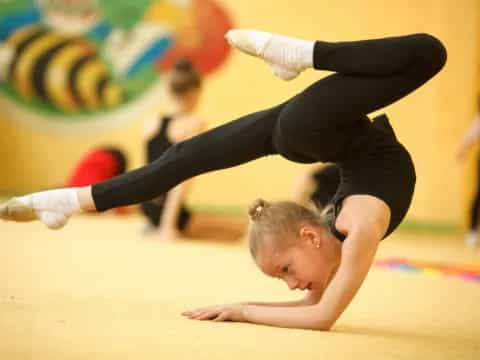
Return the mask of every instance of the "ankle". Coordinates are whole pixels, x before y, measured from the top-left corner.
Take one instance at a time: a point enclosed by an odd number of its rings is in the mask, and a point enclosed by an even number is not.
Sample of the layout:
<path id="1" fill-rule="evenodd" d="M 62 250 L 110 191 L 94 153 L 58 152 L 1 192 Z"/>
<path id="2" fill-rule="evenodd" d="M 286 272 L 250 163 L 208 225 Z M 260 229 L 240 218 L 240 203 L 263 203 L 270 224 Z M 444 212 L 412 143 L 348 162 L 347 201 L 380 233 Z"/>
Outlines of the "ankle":
<path id="1" fill-rule="evenodd" d="M 93 188 L 91 186 L 83 187 L 77 190 L 77 195 L 79 204 L 82 211 L 97 211 L 93 198 L 92 193 L 92 189 Z"/>

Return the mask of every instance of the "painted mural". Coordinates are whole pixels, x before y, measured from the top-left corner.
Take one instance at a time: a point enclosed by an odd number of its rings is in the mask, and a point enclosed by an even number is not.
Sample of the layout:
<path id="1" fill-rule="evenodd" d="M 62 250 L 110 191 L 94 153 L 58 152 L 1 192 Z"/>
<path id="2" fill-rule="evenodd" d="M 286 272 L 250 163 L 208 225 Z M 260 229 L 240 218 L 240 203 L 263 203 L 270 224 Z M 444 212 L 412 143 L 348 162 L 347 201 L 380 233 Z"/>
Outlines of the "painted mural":
<path id="1" fill-rule="evenodd" d="M 1 117 L 64 130 L 93 125 L 120 124 L 138 117 L 138 113 L 159 101 L 162 77 L 178 57 L 188 58 L 204 75 L 215 71 L 226 59 L 229 49 L 223 37 L 225 32 L 232 26 L 228 14 L 213 0 L 3 0 L 0 9 L 0 99 Z"/>

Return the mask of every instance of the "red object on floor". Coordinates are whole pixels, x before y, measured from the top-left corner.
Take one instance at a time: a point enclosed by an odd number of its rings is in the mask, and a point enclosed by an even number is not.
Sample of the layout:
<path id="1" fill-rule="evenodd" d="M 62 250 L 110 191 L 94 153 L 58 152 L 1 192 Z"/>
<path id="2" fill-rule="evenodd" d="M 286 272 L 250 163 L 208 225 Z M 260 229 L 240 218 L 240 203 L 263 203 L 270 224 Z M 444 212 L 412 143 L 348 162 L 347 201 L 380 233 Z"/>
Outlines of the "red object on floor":
<path id="1" fill-rule="evenodd" d="M 67 187 L 80 187 L 93 185 L 97 183 L 105 181 L 119 175 L 125 171 L 125 157 L 119 150 L 106 148 L 97 148 L 87 153 L 79 162 L 74 169 L 69 179 L 66 184 Z M 128 207 L 121 207 L 113 209 L 116 214 L 123 215 L 131 212 Z"/>
<path id="2" fill-rule="evenodd" d="M 103 149 L 98 149 L 87 153 L 85 157 L 83 157 L 75 168 L 66 185 L 69 187 L 77 187 L 93 185 L 93 184 L 107 180 L 119 174 L 120 169 L 120 165 L 116 156 L 111 151 Z"/>

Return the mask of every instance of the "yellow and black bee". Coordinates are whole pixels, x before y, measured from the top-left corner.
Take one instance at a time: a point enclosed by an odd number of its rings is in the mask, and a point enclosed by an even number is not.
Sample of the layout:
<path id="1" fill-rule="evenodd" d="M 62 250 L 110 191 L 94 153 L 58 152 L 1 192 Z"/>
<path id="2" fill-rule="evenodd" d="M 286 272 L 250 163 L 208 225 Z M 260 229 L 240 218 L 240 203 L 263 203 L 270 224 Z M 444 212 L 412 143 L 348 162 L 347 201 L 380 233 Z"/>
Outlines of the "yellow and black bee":
<path id="1" fill-rule="evenodd" d="M 34 97 L 65 111 L 72 112 L 83 109 L 96 110 L 117 105 L 122 101 L 122 88 L 109 77 L 108 67 L 99 56 L 95 45 L 84 38 L 70 36 L 53 31 L 41 26 L 29 26 L 18 29 L 7 38 L 6 45 L 13 49 L 14 53 L 8 71 L 8 82 L 24 97 Z"/>

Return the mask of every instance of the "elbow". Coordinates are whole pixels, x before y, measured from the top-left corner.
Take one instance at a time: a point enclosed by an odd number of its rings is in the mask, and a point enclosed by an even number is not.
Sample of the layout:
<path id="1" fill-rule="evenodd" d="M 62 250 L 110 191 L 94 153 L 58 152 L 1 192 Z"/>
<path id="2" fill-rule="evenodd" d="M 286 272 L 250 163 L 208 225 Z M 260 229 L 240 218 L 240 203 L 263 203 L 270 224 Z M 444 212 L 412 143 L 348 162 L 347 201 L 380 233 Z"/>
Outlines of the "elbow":
<path id="1" fill-rule="evenodd" d="M 330 331 L 333 325 L 334 324 L 321 324 L 320 326 L 316 326 L 314 329 L 314 330 L 326 332 L 326 331 Z"/>
<path id="2" fill-rule="evenodd" d="M 335 322 L 336 321 L 326 320 L 324 319 L 320 321 L 316 321 L 314 326 L 313 329 L 313 330 L 322 331 L 330 331 L 332 328 Z"/>

